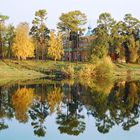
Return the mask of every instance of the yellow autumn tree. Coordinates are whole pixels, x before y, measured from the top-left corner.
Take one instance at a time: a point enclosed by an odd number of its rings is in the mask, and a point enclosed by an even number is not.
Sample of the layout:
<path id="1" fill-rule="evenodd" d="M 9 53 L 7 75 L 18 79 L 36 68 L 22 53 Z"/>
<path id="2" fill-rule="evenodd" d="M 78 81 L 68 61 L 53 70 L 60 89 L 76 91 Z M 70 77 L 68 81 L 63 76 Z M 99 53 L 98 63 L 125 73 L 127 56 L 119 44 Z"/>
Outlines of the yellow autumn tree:
<path id="1" fill-rule="evenodd" d="M 29 35 L 29 25 L 26 23 L 21 23 L 17 26 L 16 31 L 16 35 L 13 46 L 12 47 L 12 51 L 17 58 L 20 59 L 26 59 L 28 57 L 33 57 L 34 55 L 34 50 L 35 48 L 32 40 Z"/>
<path id="2" fill-rule="evenodd" d="M 54 32 L 51 32 L 50 35 L 50 39 L 48 43 L 49 46 L 48 51 L 48 55 L 53 59 L 56 61 L 56 60 L 60 60 L 62 57 L 64 53 L 62 40 L 62 36 L 59 32 L 57 36 L 56 36 Z"/>
<path id="3" fill-rule="evenodd" d="M 56 88 L 55 86 L 54 90 L 48 93 L 47 98 L 48 104 L 50 108 L 50 112 L 53 113 L 55 110 L 56 107 L 59 111 L 60 107 L 60 104 L 63 99 L 64 95 L 63 97 L 63 93 L 62 93 L 60 88 Z"/>
<path id="4" fill-rule="evenodd" d="M 27 122 L 28 118 L 28 117 L 27 113 L 28 109 L 32 103 L 35 96 L 34 95 L 34 90 L 30 88 L 31 89 L 24 88 L 20 88 L 22 89 L 19 89 L 13 94 L 12 99 L 12 103 L 13 107 L 15 110 L 15 115 L 16 119 L 20 121 L 21 122 Z"/>

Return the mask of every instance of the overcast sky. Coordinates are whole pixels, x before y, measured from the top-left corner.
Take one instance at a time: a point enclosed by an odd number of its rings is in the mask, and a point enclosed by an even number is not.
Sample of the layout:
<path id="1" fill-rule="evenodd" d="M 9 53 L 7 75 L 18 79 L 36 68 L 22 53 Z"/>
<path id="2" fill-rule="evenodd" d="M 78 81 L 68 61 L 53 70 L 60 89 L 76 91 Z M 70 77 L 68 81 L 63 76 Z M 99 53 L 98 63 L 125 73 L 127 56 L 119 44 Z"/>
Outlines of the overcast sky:
<path id="1" fill-rule="evenodd" d="M 49 28 L 56 28 L 56 24 L 62 12 L 64 13 L 73 10 L 80 10 L 86 14 L 88 18 L 88 24 L 89 24 L 93 27 L 93 29 L 96 24 L 97 19 L 100 13 L 105 12 L 110 12 L 115 19 L 119 20 L 123 18 L 123 17 L 126 13 L 130 13 L 137 18 L 140 19 L 140 0 L 0 0 L 0 13 L 5 14 L 3 15 L 8 15 L 10 18 L 8 22 L 13 24 L 16 25 L 21 22 L 26 21 L 30 24 L 33 18 L 34 18 L 34 14 L 36 10 L 42 9 L 46 9 L 48 12 L 48 16 L 47 23 Z"/>

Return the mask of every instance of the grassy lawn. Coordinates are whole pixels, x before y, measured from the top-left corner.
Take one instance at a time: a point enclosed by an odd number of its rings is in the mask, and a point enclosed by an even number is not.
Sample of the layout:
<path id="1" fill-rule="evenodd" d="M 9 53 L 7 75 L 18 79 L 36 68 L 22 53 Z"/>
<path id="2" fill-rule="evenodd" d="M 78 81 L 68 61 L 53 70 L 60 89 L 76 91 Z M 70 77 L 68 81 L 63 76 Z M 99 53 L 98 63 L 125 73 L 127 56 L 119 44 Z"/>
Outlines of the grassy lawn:
<path id="1" fill-rule="evenodd" d="M 12 66 L 17 68 L 20 69 L 24 67 L 26 68 L 24 69 L 39 70 L 51 70 L 53 69 L 60 70 L 64 67 L 69 66 L 67 65 L 71 65 L 75 67 L 81 67 L 89 63 L 83 62 L 77 62 L 79 63 L 74 62 L 58 61 L 54 62 L 56 61 L 46 60 L 48 61 L 32 60 L 23 60 L 19 61 L 15 60 L 4 60 L 9 63 L 10 63 L 10 67 L 12 64 Z M 140 72 L 140 65 L 138 64 L 121 63 L 115 63 L 116 66 L 115 69 L 117 72 L 131 71 L 134 72 Z"/>
<path id="2" fill-rule="evenodd" d="M 24 61 L 10 60 L 4 60 L 4 62 L 2 61 L 0 61 L 0 80 L 3 79 L 10 78 L 15 79 L 32 78 L 40 77 L 44 76 L 43 72 L 45 73 L 46 71 L 55 70 L 62 70 L 60 69 L 67 67 L 65 66 L 71 65 L 77 68 L 80 68 L 86 64 L 88 63 L 78 62 L 79 63 L 74 62 L 70 62 L 56 61 L 58 62 L 48 60 L 46 61 L 42 61 L 28 60 Z M 114 76 L 115 75 L 123 76 L 132 75 L 140 75 L 140 65 L 138 64 L 130 64 L 120 63 L 116 63 L 115 70 Z"/>
<path id="3" fill-rule="evenodd" d="M 44 76 L 43 74 L 32 70 L 24 69 L 26 68 L 20 68 L 22 67 L 18 68 L 13 66 L 10 66 L 6 64 L 2 61 L 0 61 L 0 82 L 3 81 L 15 80 L 24 79 L 38 78 L 39 77 Z"/>
<path id="4" fill-rule="evenodd" d="M 31 66 L 34 68 L 45 69 L 46 70 L 55 69 L 60 70 L 60 69 L 69 65 L 80 67 L 85 64 L 87 63 L 77 62 L 79 63 L 73 62 L 59 61 L 55 61 L 57 62 L 49 60 L 45 61 L 35 61 L 29 60 L 27 61 L 22 61 L 20 62 L 26 65 Z"/>
<path id="5" fill-rule="evenodd" d="M 61 71 L 63 67 L 64 68 L 65 68 L 69 65 L 70 65 L 75 68 L 78 69 L 82 67 L 84 65 L 88 63 L 78 62 L 79 63 L 74 62 L 70 62 L 56 61 L 57 62 L 49 60 L 45 61 L 37 60 L 39 61 L 31 60 L 24 60 L 20 61 L 14 60 L 4 60 L 6 64 L 7 64 L 14 67 L 21 69 L 21 68 L 25 68 L 31 70 L 32 70 L 43 73 L 47 74 L 47 75 L 51 73 L 52 69 L 54 71 Z"/>

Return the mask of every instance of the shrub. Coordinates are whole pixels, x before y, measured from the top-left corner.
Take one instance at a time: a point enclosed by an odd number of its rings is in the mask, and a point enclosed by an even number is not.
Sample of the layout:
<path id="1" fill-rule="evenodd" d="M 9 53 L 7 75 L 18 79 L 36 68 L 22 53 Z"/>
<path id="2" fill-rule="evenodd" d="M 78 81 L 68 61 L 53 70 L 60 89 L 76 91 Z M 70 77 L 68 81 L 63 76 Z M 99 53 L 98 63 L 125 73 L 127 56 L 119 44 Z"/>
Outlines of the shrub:
<path id="1" fill-rule="evenodd" d="M 112 75 L 114 71 L 114 64 L 112 62 L 110 57 L 106 57 L 102 59 L 97 63 L 99 64 L 96 64 L 95 73 L 96 71 L 96 76 L 101 77 Z"/>
<path id="2" fill-rule="evenodd" d="M 94 71 L 95 67 L 93 64 L 86 64 L 84 65 L 83 65 L 79 72 L 79 77 L 90 77 L 94 75 Z"/>
<path id="3" fill-rule="evenodd" d="M 72 65 L 67 65 L 67 66 L 62 68 L 62 72 L 67 76 L 65 77 L 74 77 L 75 73 L 74 66 Z"/>

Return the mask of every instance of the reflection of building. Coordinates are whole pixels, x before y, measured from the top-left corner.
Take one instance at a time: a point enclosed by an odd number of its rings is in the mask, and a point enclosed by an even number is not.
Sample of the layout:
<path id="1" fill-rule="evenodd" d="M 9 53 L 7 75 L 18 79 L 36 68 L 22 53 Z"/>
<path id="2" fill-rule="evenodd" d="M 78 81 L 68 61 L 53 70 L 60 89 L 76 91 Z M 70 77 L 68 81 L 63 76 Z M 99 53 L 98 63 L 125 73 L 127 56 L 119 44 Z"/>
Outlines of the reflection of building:
<path id="1" fill-rule="evenodd" d="M 87 61 L 89 54 L 88 56 L 89 52 L 89 47 L 93 39 L 94 41 L 95 37 L 96 36 L 93 36 L 91 31 L 91 27 L 88 27 L 88 31 L 85 35 L 85 36 L 78 37 L 74 37 L 76 38 L 74 41 L 74 39 L 70 41 L 64 40 L 64 60 L 71 61 Z"/>

